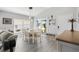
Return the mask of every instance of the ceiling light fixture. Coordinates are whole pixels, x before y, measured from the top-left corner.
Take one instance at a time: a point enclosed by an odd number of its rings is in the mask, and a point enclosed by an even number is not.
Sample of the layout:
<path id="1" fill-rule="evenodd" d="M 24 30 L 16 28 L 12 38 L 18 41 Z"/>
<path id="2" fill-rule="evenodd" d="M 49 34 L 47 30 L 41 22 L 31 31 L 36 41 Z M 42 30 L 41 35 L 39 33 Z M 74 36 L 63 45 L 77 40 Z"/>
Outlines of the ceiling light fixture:
<path id="1" fill-rule="evenodd" d="M 34 9 L 32 8 L 34 7 L 29 7 L 30 10 Z"/>

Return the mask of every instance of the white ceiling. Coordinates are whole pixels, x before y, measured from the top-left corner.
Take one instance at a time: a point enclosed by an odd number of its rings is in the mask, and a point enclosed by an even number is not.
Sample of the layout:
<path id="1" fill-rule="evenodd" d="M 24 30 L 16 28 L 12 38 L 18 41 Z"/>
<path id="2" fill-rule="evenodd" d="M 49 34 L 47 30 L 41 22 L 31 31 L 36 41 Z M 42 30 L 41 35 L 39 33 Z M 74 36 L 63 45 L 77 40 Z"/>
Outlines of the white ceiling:
<path id="1" fill-rule="evenodd" d="M 64 14 L 73 13 L 73 9 L 74 9 L 76 8 L 70 7 L 52 7 L 48 9 L 39 14 L 38 15 L 39 19 L 41 16 L 42 18 L 49 17 L 52 15 L 55 16 Z M 76 10 L 74 10 L 74 11 L 75 11 Z"/>
<path id="2" fill-rule="evenodd" d="M 14 13 L 15 13 L 23 15 L 32 16 L 36 16 L 40 13 L 48 9 L 48 7 L 33 7 L 32 11 L 31 9 L 30 11 L 28 7 L 0 7 L 0 10 L 3 11 Z"/>
<path id="3" fill-rule="evenodd" d="M 68 13 L 72 13 L 74 11 L 72 10 L 76 8 L 70 7 L 33 7 L 32 11 L 31 9 L 30 11 L 28 7 L 0 7 L 0 11 L 2 11 L 14 13 L 28 16 L 33 16 L 38 18 L 42 18 L 51 16 L 51 15 L 55 16 L 55 14 L 58 15 L 59 14 L 61 14 L 64 13 L 62 14 L 66 13 L 64 14 Z"/>

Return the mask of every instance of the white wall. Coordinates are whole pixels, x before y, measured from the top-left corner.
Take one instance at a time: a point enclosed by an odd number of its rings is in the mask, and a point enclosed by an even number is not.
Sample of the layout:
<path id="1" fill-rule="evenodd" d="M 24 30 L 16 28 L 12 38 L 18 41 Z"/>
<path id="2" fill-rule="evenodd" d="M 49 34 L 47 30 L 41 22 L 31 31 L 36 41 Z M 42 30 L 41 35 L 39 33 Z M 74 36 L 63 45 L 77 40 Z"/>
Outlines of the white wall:
<path id="1" fill-rule="evenodd" d="M 71 29 L 71 25 L 69 21 L 68 23 L 69 19 L 73 18 L 72 17 L 72 13 L 67 13 L 69 14 L 62 14 L 57 16 L 57 21 L 56 19 L 57 23 L 57 26 L 59 26 L 59 29 L 57 29 L 58 33 L 59 34 L 66 30 L 70 30 Z"/>
<path id="2" fill-rule="evenodd" d="M 68 21 L 68 20 L 73 18 L 73 11 L 75 14 L 74 10 L 75 12 L 75 9 L 71 7 L 67 8 L 69 7 L 54 7 L 53 9 L 53 7 L 49 9 L 45 11 L 44 11 L 37 16 L 37 17 L 42 18 L 48 18 L 49 21 L 49 18 L 52 14 L 56 20 L 56 27 L 55 25 L 56 28 L 54 30 L 53 27 L 55 26 L 51 25 L 52 26 L 47 25 L 48 29 L 47 28 L 48 32 L 49 33 L 54 34 L 52 33 L 59 34 L 61 33 L 65 30 L 70 30 L 71 28 L 71 26 L 69 22 Z M 57 27 L 59 26 L 61 28 L 58 29 Z M 75 18 L 76 13 L 74 16 Z M 49 23 L 48 20 L 47 23 Z"/>
<path id="3" fill-rule="evenodd" d="M 75 13 L 77 22 L 75 24 L 75 30 L 79 31 L 79 8 L 76 8 L 76 9 Z"/>
<path id="4" fill-rule="evenodd" d="M 28 17 L 23 15 L 15 14 L 13 13 L 0 11 L 0 30 L 4 30 L 3 31 L 7 30 L 11 29 L 9 30 L 14 30 L 14 22 L 13 24 L 15 18 L 16 19 L 28 19 Z M 8 18 L 12 18 L 12 24 L 8 25 L 10 24 L 2 24 L 3 22 L 3 17 Z"/>

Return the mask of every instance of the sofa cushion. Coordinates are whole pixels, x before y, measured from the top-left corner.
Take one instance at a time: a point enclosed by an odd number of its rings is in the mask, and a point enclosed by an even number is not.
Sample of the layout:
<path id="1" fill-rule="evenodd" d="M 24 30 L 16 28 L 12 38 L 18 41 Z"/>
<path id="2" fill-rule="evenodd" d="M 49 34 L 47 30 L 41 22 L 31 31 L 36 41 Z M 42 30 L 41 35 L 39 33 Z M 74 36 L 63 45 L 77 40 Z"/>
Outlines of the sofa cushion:
<path id="1" fill-rule="evenodd" d="M 4 31 L 1 32 L 0 30 L 0 42 L 1 40 L 1 35 Z"/>
<path id="2" fill-rule="evenodd" d="M 0 50 L 2 47 L 2 42 L 0 40 Z"/>
<path id="3" fill-rule="evenodd" d="M 9 36 L 7 40 L 13 40 L 17 38 L 17 35 L 13 35 Z"/>
<path id="4" fill-rule="evenodd" d="M 3 50 L 6 50 L 12 48 L 16 46 L 16 40 L 17 36 L 16 35 L 12 35 L 8 37 L 8 39 L 3 41 L 3 48 L 4 46 Z"/>
<path id="5" fill-rule="evenodd" d="M 0 35 L 1 40 L 4 41 L 2 40 L 7 40 L 8 37 L 12 35 L 12 33 L 4 32 Z"/>

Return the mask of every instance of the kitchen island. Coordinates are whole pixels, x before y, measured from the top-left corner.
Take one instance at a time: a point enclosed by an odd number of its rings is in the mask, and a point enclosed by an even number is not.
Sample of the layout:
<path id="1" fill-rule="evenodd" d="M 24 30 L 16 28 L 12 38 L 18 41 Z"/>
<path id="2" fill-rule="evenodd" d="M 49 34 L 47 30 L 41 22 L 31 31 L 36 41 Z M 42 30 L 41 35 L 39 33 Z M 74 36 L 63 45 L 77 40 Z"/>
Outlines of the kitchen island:
<path id="1" fill-rule="evenodd" d="M 56 37 L 57 43 L 57 47 L 59 52 L 79 52 L 79 31 L 73 31 L 73 32 L 69 30 L 67 30 L 65 31 Z"/>

